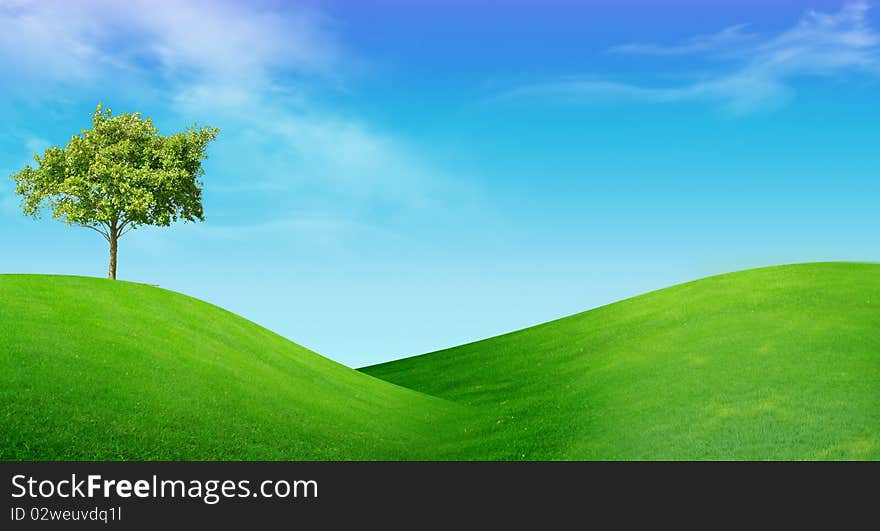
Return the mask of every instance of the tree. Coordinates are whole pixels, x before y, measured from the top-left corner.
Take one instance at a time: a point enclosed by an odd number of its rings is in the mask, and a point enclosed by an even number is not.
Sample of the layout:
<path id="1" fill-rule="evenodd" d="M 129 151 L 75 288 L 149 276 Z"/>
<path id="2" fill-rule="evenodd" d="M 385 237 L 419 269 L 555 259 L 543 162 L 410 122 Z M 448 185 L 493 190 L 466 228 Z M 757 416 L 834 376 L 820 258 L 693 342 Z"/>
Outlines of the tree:
<path id="1" fill-rule="evenodd" d="M 51 209 L 53 218 L 95 231 L 106 239 L 110 248 L 109 279 L 116 279 L 118 242 L 123 235 L 142 225 L 168 226 L 177 221 L 203 221 L 202 192 L 202 162 L 206 157 L 206 148 L 219 132 L 217 128 L 191 126 L 182 132 L 168 136 L 160 135 L 150 118 L 143 119 L 140 113 L 122 113 L 115 116 L 99 103 L 92 116 L 93 127 L 73 136 L 65 148 L 49 147 L 42 156 L 35 154 L 36 169 L 28 165 L 21 171 L 10 176 L 16 183 L 15 193 L 22 197 L 22 209 L 25 215 L 38 218 L 43 208 Z"/>

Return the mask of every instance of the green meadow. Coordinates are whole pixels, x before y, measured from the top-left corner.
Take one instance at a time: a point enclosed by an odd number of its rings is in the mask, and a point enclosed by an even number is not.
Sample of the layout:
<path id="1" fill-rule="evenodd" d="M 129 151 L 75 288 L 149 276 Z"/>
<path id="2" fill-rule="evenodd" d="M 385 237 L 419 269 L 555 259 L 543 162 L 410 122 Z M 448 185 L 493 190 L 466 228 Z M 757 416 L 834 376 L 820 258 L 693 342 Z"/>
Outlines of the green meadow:
<path id="1" fill-rule="evenodd" d="M 225 310 L 183 295 L 144 285 L 96 278 L 0 274 L 0 460 L 309 460 L 431 458 L 436 437 L 445 437 L 444 425 L 457 429 L 462 406 L 387 383 L 337 364 Z"/>
<path id="2" fill-rule="evenodd" d="M 838 263 L 783 266 L 722 275 L 664 289 L 542 325 L 460 347 L 364 369 L 367 374 L 480 410 L 485 418 L 480 435 L 469 440 L 455 457 L 494 459 L 880 459 L 880 265 Z"/>
<path id="3" fill-rule="evenodd" d="M 880 459 L 880 264 L 822 263 L 774 267 L 722 275 L 671 287 L 530 328 L 445 350 L 352 371 L 242 318 L 204 302 L 150 286 L 94 278 L 0 274 L 0 460 L 258 459 L 262 460 L 411 459 L 515 460 L 650 459 Z"/>

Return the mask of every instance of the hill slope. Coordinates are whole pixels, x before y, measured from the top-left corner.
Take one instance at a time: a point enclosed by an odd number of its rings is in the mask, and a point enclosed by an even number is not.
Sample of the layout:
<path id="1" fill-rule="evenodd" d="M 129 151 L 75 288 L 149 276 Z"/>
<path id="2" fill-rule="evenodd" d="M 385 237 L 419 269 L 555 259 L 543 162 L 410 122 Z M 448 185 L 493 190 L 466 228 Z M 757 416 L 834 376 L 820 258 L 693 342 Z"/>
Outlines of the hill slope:
<path id="1" fill-rule="evenodd" d="M 880 459 L 880 266 L 864 264 L 807 264 L 740 272 L 679 285 L 535 327 L 451 349 L 362 369 L 366 373 L 415 390 L 404 389 L 341 366 L 222 309 L 181 295 L 143 285 L 87 278 L 0 274 L 0 459 L 722 459 Z"/>
<path id="2" fill-rule="evenodd" d="M 189 297 L 143 285 L 92 278 L 0 274 L 0 460 L 165 459 L 258 459 L 262 460 L 430 458 L 436 454 L 445 436 L 459 431 L 461 407 L 382 382 L 321 357 L 238 316 Z"/>
<path id="3" fill-rule="evenodd" d="M 774 267 L 713 277 L 669 288 L 527 329 L 459 347 L 362 369 L 365 373 L 436 396 L 472 406 L 484 415 L 479 434 L 458 449 L 456 457 L 489 459 L 880 459 L 880 265 L 828 263 Z"/>

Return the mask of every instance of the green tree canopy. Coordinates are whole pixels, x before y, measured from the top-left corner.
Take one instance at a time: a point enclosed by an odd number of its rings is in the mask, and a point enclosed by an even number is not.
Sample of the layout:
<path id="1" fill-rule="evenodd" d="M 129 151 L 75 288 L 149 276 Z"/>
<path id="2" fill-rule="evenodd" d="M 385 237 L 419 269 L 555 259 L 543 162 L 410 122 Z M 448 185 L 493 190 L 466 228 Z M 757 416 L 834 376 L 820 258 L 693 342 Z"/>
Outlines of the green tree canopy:
<path id="1" fill-rule="evenodd" d="M 140 113 L 123 113 L 113 116 L 112 111 L 99 104 L 92 116 L 93 127 L 72 137 L 65 148 L 49 147 L 42 156 L 35 154 L 36 168 L 29 166 L 11 176 L 16 184 L 15 192 L 21 196 L 23 213 L 37 218 L 45 207 L 51 210 L 53 218 L 96 231 L 106 239 L 110 246 L 109 278 L 115 279 L 118 238 L 141 225 L 167 226 L 176 221 L 203 221 L 202 192 L 202 162 L 206 157 L 206 148 L 219 132 L 217 128 L 193 126 L 180 133 L 168 136 L 160 135 L 150 118 L 143 119 Z"/>

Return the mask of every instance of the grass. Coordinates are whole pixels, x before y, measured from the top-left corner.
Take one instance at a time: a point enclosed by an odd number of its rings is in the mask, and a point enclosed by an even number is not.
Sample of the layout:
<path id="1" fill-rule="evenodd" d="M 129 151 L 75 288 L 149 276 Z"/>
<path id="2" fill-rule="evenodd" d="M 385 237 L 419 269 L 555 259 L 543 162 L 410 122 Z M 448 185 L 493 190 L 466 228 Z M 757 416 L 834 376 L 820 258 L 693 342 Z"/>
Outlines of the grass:
<path id="1" fill-rule="evenodd" d="M 229 312 L 188 297 L 145 285 L 77 277 L 0 275 L 0 460 L 93 460 L 532 459 L 880 459 L 880 264 L 827 263 L 775 267 L 718 276 L 668 288 L 545 324 L 463 346 L 354 371 L 318 355 Z"/>
<path id="2" fill-rule="evenodd" d="M 460 431 L 460 406 L 371 378 L 335 363 L 227 311 L 189 297 L 143 285 L 90 278 L 28 275 L 0 275 L 0 460 L 182 460 L 393 459 L 430 457 L 440 438 Z"/>
<path id="3" fill-rule="evenodd" d="M 672 287 L 524 330 L 438 352 L 366 368 L 363 372 L 422 392 L 470 406 L 483 415 L 479 431 L 448 457 L 471 459 L 880 459 L 880 265 L 845 263 L 826 263 L 775 267 L 723 275 Z"/>

